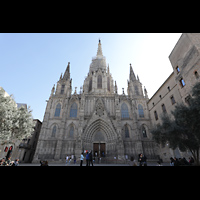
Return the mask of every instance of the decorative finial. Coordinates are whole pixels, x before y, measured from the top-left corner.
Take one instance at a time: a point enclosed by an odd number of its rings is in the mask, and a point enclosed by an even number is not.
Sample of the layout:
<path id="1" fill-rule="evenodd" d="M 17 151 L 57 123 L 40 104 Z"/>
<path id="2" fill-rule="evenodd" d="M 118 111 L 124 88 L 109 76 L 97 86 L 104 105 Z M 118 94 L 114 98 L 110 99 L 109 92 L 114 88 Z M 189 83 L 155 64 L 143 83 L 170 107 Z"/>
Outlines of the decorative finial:
<path id="1" fill-rule="evenodd" d="M 122 88 L 122 91 L 124 95 L 124 88 Z"/>

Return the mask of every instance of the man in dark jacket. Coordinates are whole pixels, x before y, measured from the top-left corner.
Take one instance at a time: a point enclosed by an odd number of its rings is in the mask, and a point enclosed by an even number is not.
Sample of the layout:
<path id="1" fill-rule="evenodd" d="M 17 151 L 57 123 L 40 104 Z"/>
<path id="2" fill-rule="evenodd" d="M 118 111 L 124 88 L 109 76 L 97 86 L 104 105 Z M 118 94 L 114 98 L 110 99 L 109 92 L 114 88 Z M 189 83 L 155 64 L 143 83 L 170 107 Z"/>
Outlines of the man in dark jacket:
<path id="1" fill-rule="evenodd" d="M 147 166 L 147 160 L 146 162 L 147 158 L 147 157 L 141 153 L 142 154 L 139 154 L 138 162 L 141 164 L 138 166 Z"/>
<path id="2" fill-rule="evenodd" d="M 86 158 L 86 166 L 88 166 L 89 162 L 89 155 L 87 151 Z"/>
<path id="3" fill-rule="evenodd" d="M 92 153 L 92 149 L 89 154 L 89 167 L 90 165 L 90 161 L 93 167 L 93 162 Z"/>

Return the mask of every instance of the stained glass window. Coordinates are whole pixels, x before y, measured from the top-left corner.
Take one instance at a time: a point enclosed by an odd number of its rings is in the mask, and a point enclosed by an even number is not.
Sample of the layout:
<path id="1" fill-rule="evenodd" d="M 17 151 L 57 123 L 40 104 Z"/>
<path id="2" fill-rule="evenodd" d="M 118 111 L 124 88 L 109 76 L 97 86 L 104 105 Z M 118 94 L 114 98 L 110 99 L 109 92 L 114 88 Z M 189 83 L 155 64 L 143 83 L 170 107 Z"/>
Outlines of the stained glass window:
<path id="1" fill-rule="evenodd" d="M 139 116 L 140 118 L 144 118 L 144 115 L 143 106 L 139 104 L 138 106 L 138 110 Z"/>
<path id="2" fill-rule="evenodd" d="M 61 104 L 59 104 L 61 103 L 57 104 L 55 112 L 54 117 L 59 117 L 60 115 L 61 108 Z"/>
<path id="3" fill-rule="evenodd" d="M 70 110 L 70 117 L 75 117 L 76 119 L 77 115 L 77 104 L 74 102 L 71 107 Z"/>
<path id="4" fill-rule="evenodd" d="M 125 119 L 129 118 L 128 106 L 124 103 L 121 105 L 121 116 L 122 120 L 124 117 Z"/>

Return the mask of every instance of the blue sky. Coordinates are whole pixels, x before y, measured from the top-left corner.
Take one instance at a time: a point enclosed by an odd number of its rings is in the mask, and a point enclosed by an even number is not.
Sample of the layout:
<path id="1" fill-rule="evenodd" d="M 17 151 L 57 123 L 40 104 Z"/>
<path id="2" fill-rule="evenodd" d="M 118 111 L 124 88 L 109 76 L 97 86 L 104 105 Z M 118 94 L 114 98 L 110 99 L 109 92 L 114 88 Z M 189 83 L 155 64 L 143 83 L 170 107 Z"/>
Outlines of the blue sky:
<path id="1" fill-rule="evenodd" d="M 72 88 L 74 93 L 75 87 L 80 88 L 83 84 L 84 80 L 87 75 L 92 58 L 96 56 L 99 38 L 101 39 L 103 55 L 106 57 L 106 61 L 109 66 L 114 81 L 117 80 L 118 89 L 118 93 L 122 94 L 122 87 L 127 95 L 127 80 L 129 77 L 130 63 L 132 64 L 135 74 L 138 74 L 141 82 L 147 89 L 150 98 L 173 71 L 168 57 L 181 35 L 180 33 L 173 34 L 169 33 L 168 34 L 138 33 L 0 33 L 0 86 L 4 88 L 9 95 L 13 94 L 14 98 L 17 103 L 25 103 L 31 107 L 33 117 L 43 121 L 43 118 L 46 106 L 46 100 L 48 100 L 53 85 L 57 83 L 61 74 L 65 72 L 68 62 L 70 62 L 70 70 L 72 81 Z"/>

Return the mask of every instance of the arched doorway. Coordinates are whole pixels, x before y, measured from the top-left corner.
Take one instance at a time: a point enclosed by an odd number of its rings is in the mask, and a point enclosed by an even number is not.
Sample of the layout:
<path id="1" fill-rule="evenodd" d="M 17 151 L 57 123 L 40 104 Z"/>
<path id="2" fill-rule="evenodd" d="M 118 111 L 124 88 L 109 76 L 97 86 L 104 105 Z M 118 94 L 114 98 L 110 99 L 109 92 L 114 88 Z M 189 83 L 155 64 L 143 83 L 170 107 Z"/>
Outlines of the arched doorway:
<path id="1" fill-rule="evenodd" d="M 83 144 L 83 150 L 93 150 L 93 156 L 96 151 L 97 155 L 97 156 L 103 157 L 104 156 L 109 157 L 109 156 L 113 157 L 118 155 L 118 139 L 117 134 L 111 125 L 105 121 L 101 118 L 100 119 L 94 120 L 90 123 L 89 124 L 84 131 L 83 136 L 82 134 Z"/>
<path id="2" fill-rule="evenodd" d="M 107 140 L 105 139 L 106 137 L 102 130 L 99 130 L 94 134 L 93 139 L 93 155 L 96 157 L 105 157 L 107 152 L 106 151 L 106 142 Z"/>

